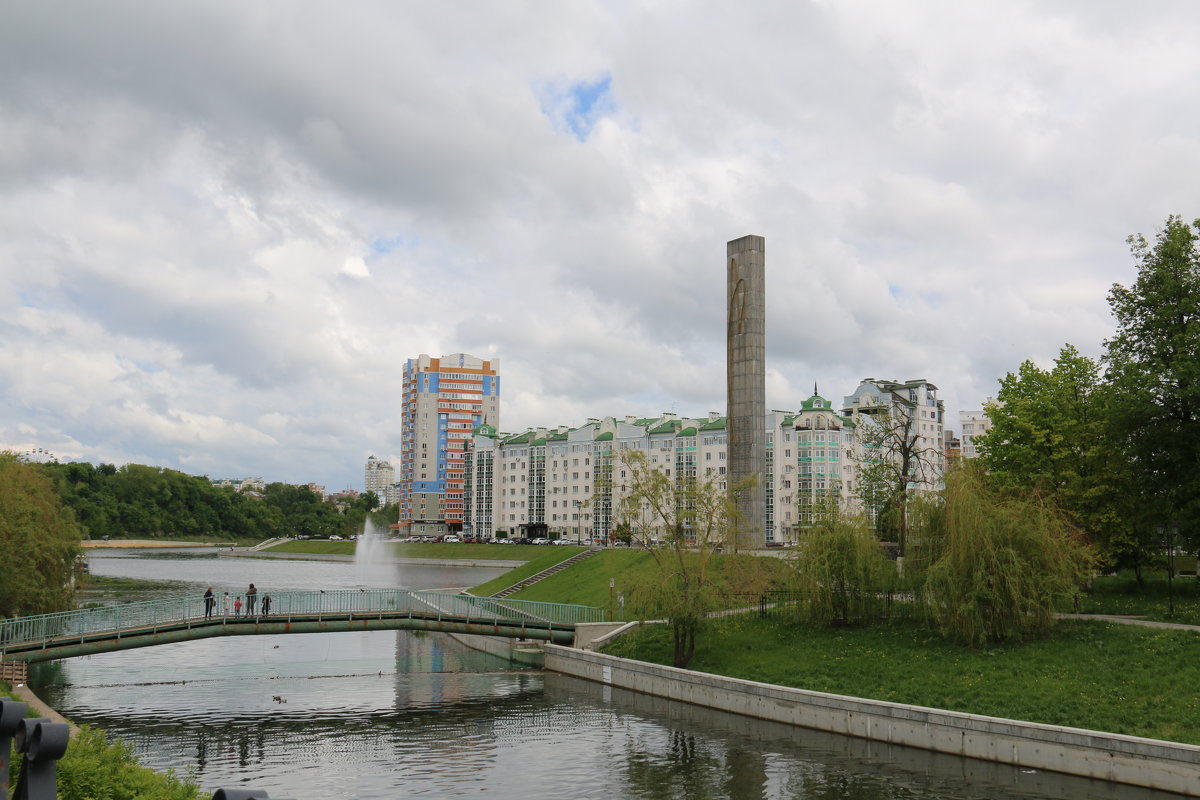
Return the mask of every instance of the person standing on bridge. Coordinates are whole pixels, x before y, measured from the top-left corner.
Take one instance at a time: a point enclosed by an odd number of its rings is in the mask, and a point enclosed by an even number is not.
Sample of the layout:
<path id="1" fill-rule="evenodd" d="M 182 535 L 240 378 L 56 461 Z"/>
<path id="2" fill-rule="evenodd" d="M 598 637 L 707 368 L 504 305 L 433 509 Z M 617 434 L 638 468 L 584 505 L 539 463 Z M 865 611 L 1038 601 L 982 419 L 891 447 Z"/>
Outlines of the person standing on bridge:
<path id="1" fill-rule="evenodd" d="M 216 600 L 214 595 L 213 588 L 209 586 L 203 596 L 205 611 L 204 617 L 209 619 L 212 615 Z"/>
<path id="2" fill-rule="evenodd" d="M 229 615 L 231 607 L 231 599 L 228 592 L 226 591 L 223 596 L 222 601 L 222 608 L 223 616 L 227 617 Z"/>
<path id="3" fill-rule="evenodd" d="M 257 597 L 257 590 L 254 584 L 250 582 L 246 595 L 246 608 L 247 616 L 251 616 L 254 614 Z"/>
<path id="4" fill-rule="evenodd" d="M 239 618 L 241 616 L 241 612 L 243 604 L 240 596 L 236 596 L 234 600 L 234 614 L 235 618 Z"/>
<path id="5" fill-rule="evenodd" d="M 271 599 L 269 594 L 264 594 L 262 602 L 262 615 L 266 616 L 269 615 L 269 612 L 271 604 Z"/>

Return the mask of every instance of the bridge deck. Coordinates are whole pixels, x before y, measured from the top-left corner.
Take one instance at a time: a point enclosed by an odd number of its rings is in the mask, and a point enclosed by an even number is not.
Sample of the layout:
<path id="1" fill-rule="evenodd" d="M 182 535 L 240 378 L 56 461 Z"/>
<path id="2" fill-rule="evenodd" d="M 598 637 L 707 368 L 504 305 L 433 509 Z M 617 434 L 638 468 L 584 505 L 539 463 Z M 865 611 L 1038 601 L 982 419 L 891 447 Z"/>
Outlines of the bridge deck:
<path id="1" fill-rule="evenodd" d="M 443 593 L 395 589 L 271 593 L 270 613 L 262 614 L 262 595 L 254 614 L 226 615 L 218 604 L 207 614 L 202 598 L 186 597 L 0 621 L 0 659 L 38 661 L 218 636 L 395 629 L 405 628 L 564 641 L 572 639 L 576 623 L 603 620 L 603 609 L 582 606 L 493 599 Z"/>

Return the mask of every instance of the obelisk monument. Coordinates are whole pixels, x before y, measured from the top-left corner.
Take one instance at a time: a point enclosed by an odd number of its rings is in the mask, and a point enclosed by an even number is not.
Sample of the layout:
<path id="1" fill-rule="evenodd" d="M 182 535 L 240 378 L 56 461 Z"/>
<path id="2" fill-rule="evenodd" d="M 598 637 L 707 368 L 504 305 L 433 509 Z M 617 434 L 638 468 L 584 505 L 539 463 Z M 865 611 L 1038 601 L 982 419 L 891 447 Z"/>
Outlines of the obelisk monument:
<path id="1" fill-rule="evenodd" d="M 727 374 L 729 481 L 731 487 L 753 476 L 754 484 L 737 495 L 738 547 L 763 547 L 765 543 L 766 434 L 765 427 L 765 240 L 763 236 L 749 235 L 727 242 L 728 290 Z"/>

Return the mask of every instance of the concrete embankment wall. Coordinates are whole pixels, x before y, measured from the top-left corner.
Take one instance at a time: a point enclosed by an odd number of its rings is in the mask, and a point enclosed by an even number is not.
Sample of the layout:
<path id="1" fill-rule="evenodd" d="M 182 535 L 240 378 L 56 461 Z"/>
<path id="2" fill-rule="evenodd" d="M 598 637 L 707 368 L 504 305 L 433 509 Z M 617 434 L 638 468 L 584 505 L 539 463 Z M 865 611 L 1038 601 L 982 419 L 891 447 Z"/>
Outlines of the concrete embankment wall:
<path id="1" fill-rule="evenodd" d="M 1200 797 L 1200 747 L 1169 742 L 820 693 L 712 675 L 615 657 L 556 645 L 545 646 L 545 669 L 634 691 L 777 722 L 895 744 L 1036 769 L 1043 769 Z"/>

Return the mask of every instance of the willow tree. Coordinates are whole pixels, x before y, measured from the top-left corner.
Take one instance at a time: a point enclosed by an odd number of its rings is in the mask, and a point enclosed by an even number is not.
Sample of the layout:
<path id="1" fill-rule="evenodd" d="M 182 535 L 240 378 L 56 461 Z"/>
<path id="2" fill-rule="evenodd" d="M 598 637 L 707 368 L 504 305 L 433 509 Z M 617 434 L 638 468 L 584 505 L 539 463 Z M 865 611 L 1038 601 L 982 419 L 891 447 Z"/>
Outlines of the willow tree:
<path id="1" fill-rule="evenodd" d="M 13 453 L 0 453 L 0 596 L 0 617 L 47 613 L 72 608 L 74 600 L 74 569 L 82 535 L 71 511 L 62 505 L 49 478 L 38 467 L 21 462 Z"/>
<path id="2" fill-rule="evenodd" d="M 949 472 L 941 500 L 922 504 L 914 528 L 914 551 L 923 580 L 921 598 L 930 619 L 942 632 L 975 645 L 1018 639 L 1046 630 L 1053 622 L 1056 610 L 1076 597 L 1094 564 L 1094 557 L 1082 534 L 1055 505 L 1028 493 L 1006 494 L 988 485 L 985 474 L 975 465 L 963 465 Z"/>
<path id="3" fill-rule="evenodd" d="M 737 534 L 736 493 L 745 489 L 745 485 L 724 488 L 717 476 L 670 475 L 652 465 L 644 452 L 639 450 L 623 450 L 620 457 L 627 474 L 619 506 L 621 517 L 643 541 L 654 559 L 656 570 L 652 580 L 635 587 L 633 600 L 641 613 L 667 618 L 672 629 L 674 649 L 673 666 L 686 667 L 694 655 L 697 635 L 707 614 L 716 608 L 717 594 L 710 568 L 713 554 L 723 546 L 732 544 Z"/>
<path id="4" fill-rule="evenodd" d="M 794 555 L 796 571 L 795 585 L 801 596 L 798 606 L 802 618 L 818 623 L 861 624 L 882 616 L 886 609 L 887 597 L 897 578 L 895 565 L 884 553 L 873 529 L 864 517 L 845 514 L 832 499 L 814 512 L 814 523 L 799 540 Z"/>

